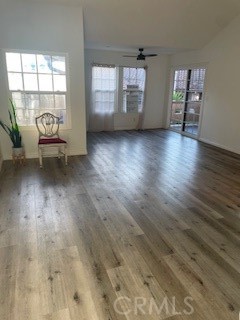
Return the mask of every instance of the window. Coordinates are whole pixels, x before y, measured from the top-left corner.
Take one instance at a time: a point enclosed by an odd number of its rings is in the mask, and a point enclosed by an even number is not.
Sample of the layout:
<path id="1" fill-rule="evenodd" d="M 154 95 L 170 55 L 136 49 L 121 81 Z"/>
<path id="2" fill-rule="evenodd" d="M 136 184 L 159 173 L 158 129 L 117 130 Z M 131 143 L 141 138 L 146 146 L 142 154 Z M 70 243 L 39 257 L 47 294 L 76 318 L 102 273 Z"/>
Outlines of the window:
<path id="1" fill-rule="evenodd" d="M 16 112 L 19 124 L 24 126 L 33 125 L 35 124 L 35 117 L 45 112 L 50 112 L 60 117 L 60 123 L 66 123 L 67 95 L 66 66 L 66 56 L 62 55 L 40 54 L 26 53 L 6 52 L 6 60 L 8 79 L 9 90 L 11 91 L 12 98 L 16 106 Z"/>
<path id="2" fill-rule="evenodd" d="M 95 113 L 113 113 L 115 110 L 116 83 L 116 68 L 113 66 L 108 66 L 94 65 L 92 68 L 92 90 L 93 108 Z"/>
<path id="3" fill-rule="evenodd" d="M 106 65 L 96 64 L 92 66 L 92 105 L 95 113 L 113 113 L 117 111 L 122 112 L 142 112 L 144 99 L 146 72 L 145 68 L 125 67 L 116 67 L 112 65 Z M 117 87 L 118 89 L 118 95 L 117 92 Z"/>
<path id="4" fill-rule="evenodd" d="M 170 128 L 185 134 L 193 136 L 197 136 L 199 132 L 199 125 L 201 112 L 203 93 L 206 68 L 197 68 L 195 69 L 189 69 L 175 70 L 174 74 L 173 85 L 172 100 L 171 107 L 170 124 Z"/>
<path id="5" fill-rule="evenodd" d="M 144 97 L 145 85 L 146 72 L 144 68 L 123 67 L 122 70 L 122 90 L 123 94 L 122 101 L 123 101 L 122 110 L 124 112 L 141 112 L 143 108 Z"/>

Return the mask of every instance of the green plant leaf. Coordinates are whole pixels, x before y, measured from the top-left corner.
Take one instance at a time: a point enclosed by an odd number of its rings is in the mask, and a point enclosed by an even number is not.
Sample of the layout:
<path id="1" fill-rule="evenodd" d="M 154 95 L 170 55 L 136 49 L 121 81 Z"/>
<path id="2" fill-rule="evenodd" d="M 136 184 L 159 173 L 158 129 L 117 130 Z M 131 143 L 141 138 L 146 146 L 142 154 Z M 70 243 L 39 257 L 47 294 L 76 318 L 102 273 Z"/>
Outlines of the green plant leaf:
<path id="1" fill-rule="evenodd" d="M 14 118 L 14 126 L 19 132 L 18 124 L 17 123 L 16 112 L 14 103 L 12 99 L 9 99 L 11 104 L 13 116 Z"/>
<path id="2" fill-rule="evenodd" d="M 179 91 L 174 91 L 172 96 L 172 100 L 175 101 L 179 102 L 182 101 L 183 101 L 184 96 L 183 92 Z"/>
<path id="3" fill-rule="evenodd" d="M 12 142 L 14 147 L 19 148 L 17 147 L 22 147 L 22 139 L 17 122 L 17 120 L 15 108 L 13 101 L 10 99 L 9 98 L 11 106 L 11 110 L 8 110 L 10 122 L 11 124 L 11 128 L 0 119 L 0 125 L 3 129 L 8 135 Z"/>

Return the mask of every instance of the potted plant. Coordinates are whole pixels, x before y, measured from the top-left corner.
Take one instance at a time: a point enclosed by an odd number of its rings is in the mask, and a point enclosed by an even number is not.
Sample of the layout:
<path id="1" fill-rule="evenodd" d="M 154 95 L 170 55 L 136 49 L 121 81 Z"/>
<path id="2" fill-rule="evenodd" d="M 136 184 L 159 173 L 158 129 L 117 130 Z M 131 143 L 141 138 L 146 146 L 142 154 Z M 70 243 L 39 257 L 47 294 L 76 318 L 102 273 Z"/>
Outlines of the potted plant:
<path id="1" fill-rule="evenodd" d="M 0 125 L 8 135 L 11 140 L 13 144 L 13 156 L 19 156 L 23 154 L 23 150 L 22 139 L 17 122 L 16 115 L 15 107 L 13 101 L 10 99 L 9 98 L 11 106 L 11 110 L 8 110 L 9 114 L 9 117 L 11 125 L 9 126 L 6 124 L 0 119 Z"/>

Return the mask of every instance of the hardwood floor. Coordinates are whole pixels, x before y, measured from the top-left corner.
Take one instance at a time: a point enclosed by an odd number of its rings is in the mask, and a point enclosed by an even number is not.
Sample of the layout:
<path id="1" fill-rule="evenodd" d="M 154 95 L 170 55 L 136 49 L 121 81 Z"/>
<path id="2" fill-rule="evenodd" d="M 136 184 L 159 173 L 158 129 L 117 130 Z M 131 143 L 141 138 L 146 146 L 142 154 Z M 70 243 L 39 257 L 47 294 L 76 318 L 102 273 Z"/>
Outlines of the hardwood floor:
<path id="1" fill-rule="evenodd" d="M 39 169 L 37 160 L 28 160 L 25 167 L 13 167 L 11 162 L 4 162 L 0 180 L 0 320 L 103 320 L 145 319 L 196 320 L 238 320 L 240 307 L 240 156 L 223 151 L 169 131 L 162 130 L 88 134 L 88 156 L 70 157 L 68 168 L 58 159 L 44 159 L 44 169 Z"/>

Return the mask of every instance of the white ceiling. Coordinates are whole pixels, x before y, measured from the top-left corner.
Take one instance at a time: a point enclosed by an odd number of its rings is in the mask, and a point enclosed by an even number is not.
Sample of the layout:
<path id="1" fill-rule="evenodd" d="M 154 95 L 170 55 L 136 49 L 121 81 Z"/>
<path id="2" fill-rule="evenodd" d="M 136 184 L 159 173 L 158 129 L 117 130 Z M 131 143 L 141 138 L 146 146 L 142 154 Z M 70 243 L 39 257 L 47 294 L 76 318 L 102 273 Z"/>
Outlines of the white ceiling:
<path id="1" fill-rule="evenodd" d="M 148 48 L 148 50 L 154 48 L 159 52 L 171 53 L 188 49 L 199 49 L 205 45 L 234 18 L 240 13 L 240 0 L 52 0 L 58 2 L 72 4 L 76 3 L 82 5 L 84 14 L 85 38 L 85 44 L 87 48 L 114 49 L 120 49 L 130 51 L 140 47 Z"/>

